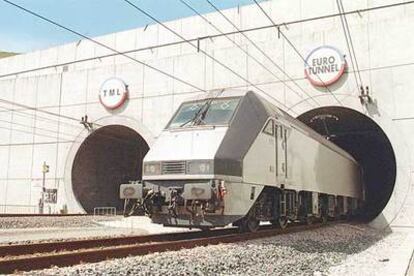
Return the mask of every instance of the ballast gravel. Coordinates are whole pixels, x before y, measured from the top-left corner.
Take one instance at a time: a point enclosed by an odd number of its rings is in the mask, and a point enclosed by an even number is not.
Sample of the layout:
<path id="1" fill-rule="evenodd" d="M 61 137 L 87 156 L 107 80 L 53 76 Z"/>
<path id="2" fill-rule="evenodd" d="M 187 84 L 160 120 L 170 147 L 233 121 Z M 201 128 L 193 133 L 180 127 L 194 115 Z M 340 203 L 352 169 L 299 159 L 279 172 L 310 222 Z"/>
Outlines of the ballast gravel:
<path id="1" fill-rule="evenodd" d="M 11 229 L 34 228 L 55 228 L 78 227 L 88 227 L 99 226 L 98 221 L 113 220 L 115 217 L 95 216 L 97 217 L 85 216 L 29 216 L 27 217 L 0 217 L 0 229 Z"/>
<path id="2" fill-rule="evenodd" d="M 365 225 L 338 224 L 314 230 L 277 236 L 263 239 L 230 244 L 222 244 L 170 252 L 155 253 L 144 256 L 139 256 L 105 261 L 93 264 L 84 264 L 63 268 L 53 268 L 45 270 L 29 272 L 25 275 L 330 275 L 353 275 L 347 271 L 357 272 L 356 275 L 375 275 L 374 270 L 381 267 L 374 264 L 366 274 L 358 273 L 358 267 L 352 267 L 349 261 L 354 262 L 358 266 L 364 266 L 367 260 L 381 264 L 381 260 L 369 253 L 361 262 L 357 256 L 364 256 L 368 248 L 375 247 L 380 244 L 379 250 L 383 250 L 381 256 L 386 256 L 391 244 L 396 242 L 400 235 L 394 233 L 390 234 L 375 230 Z"/>

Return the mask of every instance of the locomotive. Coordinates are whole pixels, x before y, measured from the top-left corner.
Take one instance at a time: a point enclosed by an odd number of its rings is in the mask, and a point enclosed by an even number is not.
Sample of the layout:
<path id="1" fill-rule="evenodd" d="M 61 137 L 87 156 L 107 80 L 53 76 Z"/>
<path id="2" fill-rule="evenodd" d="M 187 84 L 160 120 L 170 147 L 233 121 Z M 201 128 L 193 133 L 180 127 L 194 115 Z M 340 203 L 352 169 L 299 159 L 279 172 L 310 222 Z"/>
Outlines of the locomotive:
<path id="1" fill-rule="evenodd" d="M 229 224 L 237 225 L 242 231 L 256 231 L 261 221 L 269 221 L 278 227 L 285 228 L 289 222 L 302 221 L 309 224 L 318 219 L 323 221 L 341 216 L 352 216 L 364 202 L 362 170 L 354 158 L 335 144 L 283 111 L 253 91 L 222 90 L 210 92 L 204 96 L 186 101 L 182 103 L 145 157 L 143 167 L 143 180 L 136 183 L 121 185 L 121 197 L 128 198 L 126 191 L 132 188 L 135 192 L 133 197 L 137 203 L 132 210 L 140 209 L 150 216 L 153 222 L 167 226 L 184 227 L 206 229 L 225 226 Z"/>

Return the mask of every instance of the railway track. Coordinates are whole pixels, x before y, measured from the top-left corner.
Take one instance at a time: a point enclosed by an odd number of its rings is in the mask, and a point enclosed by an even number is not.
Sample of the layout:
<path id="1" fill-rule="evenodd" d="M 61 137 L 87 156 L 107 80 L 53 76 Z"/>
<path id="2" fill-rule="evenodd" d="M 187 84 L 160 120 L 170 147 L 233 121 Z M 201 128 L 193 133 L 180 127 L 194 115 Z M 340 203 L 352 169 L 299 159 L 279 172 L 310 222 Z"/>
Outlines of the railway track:
<path id="1" fill-rule="evenodd" d="M 3 217 L 69 217 L 86 216 L 93 216 L 93 214 L 14 214 L 8 213 L 6 214 L 0 214 L 0 218 Z"/>
<path id="2" fill-rule="evenodd" d="M 310 226 L 306 225 L 296 225 L 283 230 L 267 227 L 263 227 L 258 231 L 254 233 L 239 233 L 237 228 L 232 228 L 220 229 L 204 232 L 200 231 L 194 232 L 184 232 L 154 235 L 122 237 L 111 238 L 39 243 L 11 245 L 0 246 L 0 273 L 12 273 L 22 271 L 29 271 L 43 269 L 55 266 L 61 267 L 84 263 L 90 263 L 102 261 L 107 259 L 118 258 L 137 255 L 143 255 L 155 252 L 160 252 L 178 250 L 186 248 L 193 248 L 199 246 L 213 245 L 223 243 L 231 243 L 273 236 L 278 235 L 310 230 L 324 226 L 321 224 L 315 224 Z"/>

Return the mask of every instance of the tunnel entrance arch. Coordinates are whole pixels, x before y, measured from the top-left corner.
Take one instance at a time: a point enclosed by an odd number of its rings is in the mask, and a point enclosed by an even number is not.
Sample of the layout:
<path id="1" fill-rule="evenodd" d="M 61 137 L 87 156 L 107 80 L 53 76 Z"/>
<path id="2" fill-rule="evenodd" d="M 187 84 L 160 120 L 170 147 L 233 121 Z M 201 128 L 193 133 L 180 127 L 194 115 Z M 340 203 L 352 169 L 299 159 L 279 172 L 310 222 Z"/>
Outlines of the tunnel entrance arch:
<path id="1" fill-rule="evenodd" d="M 123 209 L 123 203 L 119 198 L 119 184 L 133 180 L 138 180 L 142 177 L 141 172 L 142 160 L 154 141 L 154 135 L 144 126 L 138 121 L 131 117 L 118 115 L 104 117 L 94 122 L 99 126 L 91 134 L 85 129 L 79 134 L 70 148 L 66 158 L 64 173 L 64 186 L 65 202 L 70 213 L 92 213 L 94 207 L 116 207 L 118 211 Z"/>
<path id="2" fill-rule="evenodd" d="M 371 118 L 351 108 L 336 106 L 325 106 L 308 111 L 300 115 L 298 119 L 342 148 L 352 155 L 359 163 L 363 171 L 363 177 L 365 185 L 365 191 L 366 203 L 364 207 L 364 218 L 369 221 L 377 217 L 384 209 L 387 205 L 393 193 L 397 176 L 397 162 L 393 147 L 388 137 L 379 125 Z"/>
<path id="3" fill-rule="evenodd" d="M 74 195 L 84 210 L 88 213 L 93 213 L 94 207 L 114 207 L 118 210 L 123 209 L 123 201 L 119 199 L 119 184 L 126 183 L 131 180 L 140 180 L 142 177 L 142 162 L 144 157 L 148 151 L 149 147 L 145 140 L 135 131 L 128 127 L 120 125 L 109 125 L 100 128 L 88 136 L 81 145 L 75 156 L 72 167 L 72 187 Z"/>

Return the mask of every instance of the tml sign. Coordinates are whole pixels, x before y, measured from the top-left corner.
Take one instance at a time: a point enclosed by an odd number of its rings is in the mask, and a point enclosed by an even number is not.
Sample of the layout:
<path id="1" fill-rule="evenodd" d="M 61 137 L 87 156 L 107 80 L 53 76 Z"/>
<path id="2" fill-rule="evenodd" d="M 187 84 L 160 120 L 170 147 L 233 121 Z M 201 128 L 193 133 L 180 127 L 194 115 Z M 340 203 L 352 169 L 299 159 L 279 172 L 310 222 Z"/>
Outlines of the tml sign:
<path id="1" fill-rule="evenodd" d="M 128 97 L 128 87 L 123 80 L 116 78 L 110 78 L 104 82 L 100 89 L 99 95 L 99 99 L 102 105 L 103 105 L 108 109 L 112 110 L 118 108 L 123 105 Z"/>
<path id="2" fill-rule="evenodd" d="M 344 72 L 346 67 L 346 61 L 343 54 L 338 50 L 331 46 L 322 46 L 315 49 L 310 53 L 306 59 L 305 66 L 305 75 L 308 80 L 315 86 L 325 86 L 330 85 L 334 83 L 340 79 Z"/>

